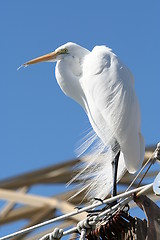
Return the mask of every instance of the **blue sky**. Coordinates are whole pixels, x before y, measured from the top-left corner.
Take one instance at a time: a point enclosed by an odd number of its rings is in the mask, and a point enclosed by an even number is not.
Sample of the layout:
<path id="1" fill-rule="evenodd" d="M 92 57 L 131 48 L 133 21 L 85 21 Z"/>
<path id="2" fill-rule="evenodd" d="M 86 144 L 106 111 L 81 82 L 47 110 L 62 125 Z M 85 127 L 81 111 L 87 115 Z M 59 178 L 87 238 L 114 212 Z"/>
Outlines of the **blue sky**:
<path id="1" fill-rule="evenodd" d="M 79 140 L 90 126 L 87 118 L 80 106 L 62 93 L 56 81 L 54 71 L 55 64 L 51 63 L 46 63 L 33 66 L 17 71 L 17 67 L 28 60 L 54 50 L 59 46 L 69 41 L 75 42 L 91 50 L 96 45 L 107 45 L 116 53 L 131 70 L 135 78 L 135 86 L 141 107 L 142 119 L 142 131 L 147 145 L 156 143 L 160 140 L 159 119 L 160 115 L 159 100 L 160 79 L 159 74 L 160 33 L 159 28 L 160 16 L 159 18 L 160 1 L 130 1 L 126 0 L 120 1 L 114 1 L 103 0 L 97 1 L 83 0 L 79 1 L 71 0 L 65 1 L 41 0 L 27 1 L 13 0 L 0 1 L 0 114 L 0 156 L 1 162 L 0 179 L 34 169 L 40 168 L 55 163 L 70 159 L 75 157 L 74 151 Z"/>

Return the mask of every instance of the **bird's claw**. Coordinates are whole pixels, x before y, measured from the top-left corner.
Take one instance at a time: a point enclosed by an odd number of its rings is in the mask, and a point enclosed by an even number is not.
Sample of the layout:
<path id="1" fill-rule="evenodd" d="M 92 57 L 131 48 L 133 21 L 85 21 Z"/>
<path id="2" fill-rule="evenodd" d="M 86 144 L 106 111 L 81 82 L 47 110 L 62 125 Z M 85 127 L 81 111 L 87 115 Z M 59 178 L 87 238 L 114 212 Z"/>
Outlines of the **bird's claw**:
<path id="1" fill-rule="evenodd" d="M 83 208 L 81 207 L 76 206 L 75 208 L 74 206 L 74 209 L 81 210 Z"/>
<path id="2" fill-rule="evenodd" d="M 103 204 L 104 204 L 103 200 L 99 198 L 96 198 L 95 196 L 94 200 L 99 201 Z"/>

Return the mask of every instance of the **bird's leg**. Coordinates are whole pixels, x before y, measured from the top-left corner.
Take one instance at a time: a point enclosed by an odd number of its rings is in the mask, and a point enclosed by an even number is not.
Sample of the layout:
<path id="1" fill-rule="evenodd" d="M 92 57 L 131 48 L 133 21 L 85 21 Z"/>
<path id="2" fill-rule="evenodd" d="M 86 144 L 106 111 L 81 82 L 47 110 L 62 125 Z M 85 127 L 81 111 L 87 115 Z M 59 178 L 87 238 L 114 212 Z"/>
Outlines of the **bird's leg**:
<path id="1" fill-rule="evenodd" d="M 118 164 L 120 153 L 120 151 L 121 150 L 119 150 L 114 159 L 112 162 L 112 168 L 113 184 L 112 195 L 113 197 L 117 195 L 117 178 Z M 120 148 L 119 144 L 116 140 L 114 148 L 111 149 L 115 152 L 115 150 L 118 146 L 119 148 L 120 149 Z M 111 206 L 114 206 L 117 202 L 118 201 L 113 201 L 111 204 Z"/>
<path id="2" fill-rule="evenodd" d="M 118 164 L 120 153 L 120 151 L 119 151 L 112 162 L 112 171 L 113 181 L 113 185 L 112 196 L 116 196 L 117 194 L 117 178 Z"/>

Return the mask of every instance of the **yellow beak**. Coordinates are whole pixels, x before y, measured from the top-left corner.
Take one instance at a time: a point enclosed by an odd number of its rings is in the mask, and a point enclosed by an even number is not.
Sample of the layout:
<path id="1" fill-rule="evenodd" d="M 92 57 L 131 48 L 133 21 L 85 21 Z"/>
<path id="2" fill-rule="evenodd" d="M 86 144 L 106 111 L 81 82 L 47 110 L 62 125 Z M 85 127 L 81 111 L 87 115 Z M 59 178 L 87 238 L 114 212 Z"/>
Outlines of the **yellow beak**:
<path id="1" fill-rule="evenodd" d="M 53 60 L 57 58 L 56 57 L 61 53 L 57 51 L 58 52 L 54 51 L 56 52 L 52 52 L 47 54 L 31 60 L 21 65 L 23 66 L 20 67 L 26 67 L 26 66 L 42 62 L 51 61 L 55 61 Z"/>

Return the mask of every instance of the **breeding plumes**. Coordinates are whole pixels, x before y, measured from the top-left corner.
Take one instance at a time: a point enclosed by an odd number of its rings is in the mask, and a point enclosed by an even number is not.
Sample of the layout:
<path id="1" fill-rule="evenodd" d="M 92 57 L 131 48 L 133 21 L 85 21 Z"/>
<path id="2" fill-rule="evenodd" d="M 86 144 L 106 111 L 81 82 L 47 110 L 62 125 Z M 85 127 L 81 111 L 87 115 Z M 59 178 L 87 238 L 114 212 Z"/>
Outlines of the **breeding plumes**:
<path id="1" fill-rule="evenodd" d="M 109 192 L 112 186 L 114 176 L 114 187 L 113 195 L 116 195 L 116 180 L 119 180 L 127 169 L 131 173 L 135 173 L 141 166 L 144 156 L 144 140 L 141 134 L 140 127 L 140 113 L 138 101 L 135 93 L 133 76 L 130 71 L 112 51 L 111 49 L 105 46 L 96 46 L 90 51 L 74 43 L 69 42 L 58 48 L 53 52 L 25 63 L 21 66 L 26 66 L 41 62 L 57 62 L 55 72 L 57 81 L 60 87 L 65 94 L 80 104 L 88 116 L 89 120 L 94 131 L 94 134 L 88 138 L 82 146 L 81 151 L 85 151 L 97 138 L 96 143 L 92 152 L 93 154 L 89 160 L 83 162 L 83 170 L 73 179 L 80 178 L 83 182 L 81 191 L 86 188 L 88 192 L 87 196 L 91 198 L 95 197 L 103 199 Z M 118 175 L 116 175 L 117 170 L 118 165 Z"/>

